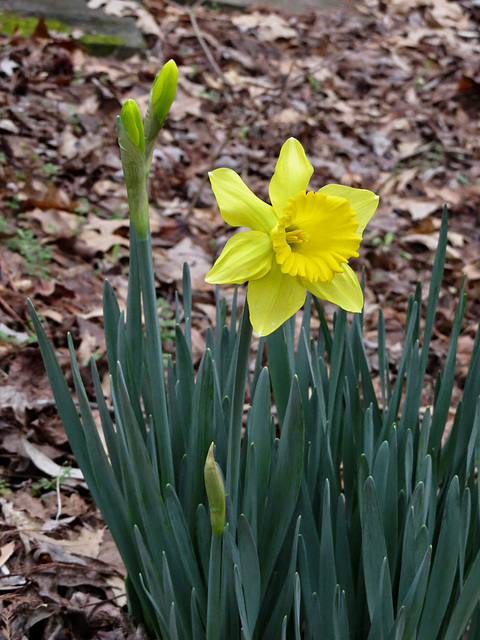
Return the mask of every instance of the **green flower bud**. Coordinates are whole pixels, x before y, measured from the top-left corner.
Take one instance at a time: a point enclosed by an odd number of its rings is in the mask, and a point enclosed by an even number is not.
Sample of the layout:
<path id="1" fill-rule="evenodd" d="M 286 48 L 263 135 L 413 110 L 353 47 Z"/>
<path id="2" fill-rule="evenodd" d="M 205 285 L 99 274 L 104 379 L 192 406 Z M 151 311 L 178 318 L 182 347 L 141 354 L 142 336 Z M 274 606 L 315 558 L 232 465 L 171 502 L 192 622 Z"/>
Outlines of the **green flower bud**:
<path id="1" fill-rule="evenodd" d="M 178 77 L 178 69 L 174 60 L 170 59 L 163 67 L 160 72 L 156 77 L 153 84 L 151 92 L 151 98 L 154 112 L 162 127 L 175 97 Z"/>
<path id="2" fill-rule="evenodd" d="M 145 151 L 145 146 L 143 122 L 139 108 L 136 102 L 129 98 L 124 104 L 121 111 L 121 119 L 130 138 L 135 145 L 144 153 Z"/>
<path id="3" fill-rule="evenodd" d="M 145 149 L 146 161 L 145 168 L 147 177 L 149 172 L 154 148 L 161 128 L 162 127 L 175 96 L 178 76 L 178 70 L 174 60 L 169 60 L 162 68 L 160 72 L 155 79 L 150 92 L 147 110 L 145 118 Z"/>
<path id="4" fill-rule="evenodd" d="M 212 442 L 208 452 L 204 468 L 204 475 L 205 483 L 210 510 L 210 516 L 213 535 L 217 537 L 222 535 L 225 524 L 225 491 L 221 471 L 214 459 L 213 450 L 214 443 Z"/>

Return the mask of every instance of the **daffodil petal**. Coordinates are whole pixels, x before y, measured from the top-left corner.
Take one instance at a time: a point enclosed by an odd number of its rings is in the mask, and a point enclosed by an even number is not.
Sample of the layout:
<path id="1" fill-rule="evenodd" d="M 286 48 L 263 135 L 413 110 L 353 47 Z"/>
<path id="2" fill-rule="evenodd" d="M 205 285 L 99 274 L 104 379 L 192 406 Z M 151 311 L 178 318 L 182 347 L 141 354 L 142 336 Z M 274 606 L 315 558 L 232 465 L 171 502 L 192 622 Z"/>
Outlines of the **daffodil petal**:
<path id="1" fill-rule="evenodd" d="M 314 295 L 338 305 L 347 311 L 360 312 L 363 307 L 363 294 L 358 280 L 354 272 L 348 264 L 343 264 L 344 271 L 335 275 L 332 281 L 328 283 L 322 282 L 312 283 L 302 279 L 303 285 Z"/>
<path id="2" fill-rule="evenodd" d="M 274 255 L 270 237 L 261 231 L 241 231 L 228 240 L 219 257 L 206 277 L 206 281 L 213 284 L 230 283 L 242 284 L 248 280 L 253 280 L 264 277 L 270 269 Z"/>
<path id="3" fill-rule="evenodd" d="M 270 229 L 278 222 L 271 206 L 263 202 L 249 189 L 237 173 L 227 168 L 219 168 L 209 174 L 211 184 L 223 218 L 230 226 L 245 226 L 258 231 L 262 231 L 268 234 Z"/>
<path id="4" fill-rule="evenodd" d="M 336 196 L 347 199 L 350 203 L 351 207 L 354 209 L 359 226 L 356 233 L 361 237 L 366 226 L 378 207 L 379 197 L 371 191 L 364 189 L 360 189 L 334 184 L 328 184 L 318 190 L 330 196 Z"/>
<path id="5" fill-rule="evenodd" d="M 248 286 L 247 297 L 250 313 L 250 320 L 253 328 L 258 335 L 265 336 L 271 333 L 280 326 L 300 308 L 304 302 L 306 295 L 305 288 L 299 278 L 283 274 L 278 264 L 273 260 L 271 269 L 264 277 L 249 282 Z"/>
<path id="6" fill-rule="evenodd" d="M 272 179 L 269 188 L 269 196 L 276 214 L 279 219 L 289 199 L 294 197 L 301 192 L 306 191 L 313 171 L 313 167 L 307 158 L 304 150 L 299 141 L 294 138 L 289 138 L 282 146 Z"/>

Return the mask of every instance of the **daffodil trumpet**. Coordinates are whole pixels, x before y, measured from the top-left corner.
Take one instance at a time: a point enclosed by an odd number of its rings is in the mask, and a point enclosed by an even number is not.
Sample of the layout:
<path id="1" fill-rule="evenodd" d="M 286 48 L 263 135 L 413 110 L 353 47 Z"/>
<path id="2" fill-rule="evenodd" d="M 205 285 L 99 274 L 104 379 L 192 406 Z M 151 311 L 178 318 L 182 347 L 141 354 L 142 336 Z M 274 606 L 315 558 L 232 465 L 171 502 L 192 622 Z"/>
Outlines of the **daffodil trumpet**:
<path id="1" fill-rule="evenodd" d="M 269 188 L 270 205 L 259 199 L 233 170 L 224 168 L 217 169 L 210 173 L 210 181 L 223 218 L 230 226 L 249 227 L 230 238 L 206 278 L 207 282 L 217 284 L 248 282 L 247 297 L 252 325 L 257 334 L 267 336 L 302 307 L 308 290 L 317 297 L 331 301 L 348 311 L 359 312 L 363 309 L 363 294 L 358 280 L 349 263 L 350 259 L 357 256 L 364 229 L 378 206 L 378 196 L 368 190 L 333 184 L 328 184 L 315 192 L 306 190 L 314 170 L 299 141 L 291 137 L 283 144 Z"/>

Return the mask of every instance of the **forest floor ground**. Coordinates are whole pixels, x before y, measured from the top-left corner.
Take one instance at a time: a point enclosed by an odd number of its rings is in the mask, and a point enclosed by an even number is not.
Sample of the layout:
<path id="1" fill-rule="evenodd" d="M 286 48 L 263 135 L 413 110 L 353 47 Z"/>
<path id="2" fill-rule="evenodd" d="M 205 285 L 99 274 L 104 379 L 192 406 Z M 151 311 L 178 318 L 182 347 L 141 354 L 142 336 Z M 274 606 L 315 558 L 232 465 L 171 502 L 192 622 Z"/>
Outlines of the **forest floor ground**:
<path id="1" fill-rule="evenodd" d="M 88 359 L 93 355 L 108 387 L 102 323 L 102 286 L 107 277 L 125 305 L 128 268 L 128 212 L 114 121 L 125 99 L 134 97 L 144 111 L 150 86 L 162 63 L 174 57 L 180 69 L 178 93 L 155 153 L 150 183 L 151 222 L 157 290 L 166 351 L 171 350 L 174 294 L 180 288 L 184 260 L 190 265 L 194 295 L 193 348 L 197 362 L 203 350 L 205 330 L 215 317 L 214 288 L 203 279 L 233 230 L 222 221 L 206 176 L 215 167 L 234 168 L 261 199 L 268 200 L 268 186 L 282 143 L 292 135 L 301 141 L 315 169 L 311 189 L 331 182 L 371 189 L 380 195 L 380 207 L 368 227 L 354 269 L 365 267 L 365 343 L 375 372 L 378 311 L 383 310 L 393 376 L 403 341 L 408 298 L 419 279 L 426 298 L 443 206 L 449 205 L 449 243 L 429 366 L 432 381 L 443 364 L 462 279 L 466 275 L 467 306 L 457 354 L 457 375 L 453 409 L 461 393 L 480 312 L 480 51 L 478 3 L 441 0 L 367 0 L 333 9 L 295 13 L 261 4 L 242 10 L 144 0 L 143 6 L 110 0 L 105 9 L 134 14 L 147 42 L 147 58 L 91 57 L 72 37 L 53 32 L 40 23 L 32 35 L 0 34 L 0 554 L 3 638 L 84 638 L 90 635 L 107 640 L 136 636 L 124 608 L 123 564 L 84 483 L 69 470 L 76 466 L 56 411 L 26 307 L 28 296 L 45 322 L 68 377 L 67 331 L 72 333 L 82 370 L 88 378 Z M 425 389 L 425 403 L 431 403 L 432 388 Z M 332 317 L 333 306 L 325 304 L 326 316 Z M 229 302 L 233 289 L 223 288 Z"/>

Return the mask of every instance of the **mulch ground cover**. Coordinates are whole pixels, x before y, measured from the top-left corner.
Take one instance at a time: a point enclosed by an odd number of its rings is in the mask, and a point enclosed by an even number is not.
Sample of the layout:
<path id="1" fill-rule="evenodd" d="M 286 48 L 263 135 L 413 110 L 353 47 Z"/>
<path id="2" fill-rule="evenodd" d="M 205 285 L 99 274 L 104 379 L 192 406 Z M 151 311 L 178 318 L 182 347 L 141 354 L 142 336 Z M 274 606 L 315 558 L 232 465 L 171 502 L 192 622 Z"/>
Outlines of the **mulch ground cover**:
<path id="1" fill-rule="evenodd" d="M 104 11 L 135 15 L 148 43 L 147 59 L 93 58 L 71 38 L 48 30 L 41 21 L 32 36 L 0 35 L 0 578 L 2 639 L 142 637 L 126 615 L 121 560 L 75 464 L 56 412 L 25 304 L 28 296 L 44 319 L 68 378 L 67 331 L 73 334 L 79 360 L 88 382 L 88 360 L 93 354 L 108 387 L 102 316 L 102 282 L 107 277 L 125 304 L 128 267 L 128 214 L 114 120 L 126 98 L 135 98 L 144 112 L 149 88 L 162 63 L 174 57 L 180 70 L 178 93 L 155 153 L 150 182 L 151 218 L 160 315 L 167 351 L 172 348 L 173 293 L 180 288 L 183 262 L 190 264 L 194 294 L 193 346 L 198 359 L 203 349 L 205 331 L 214 316 L 214 289 L 203 278 L 233 230 L 222 221 L 207 180 L 207 172 L 219 166 L 235 169 L 259 197 L 268 200 L 268 186 L 281 145 L 290 135 L 300 139 L 315 169 L 311 189 L 333 182 L 372 189 L 380 195 L 380 207 L 367 229 L 354 269 L 366 273 L 365 332 L 367 349 L 375 372 L 378 308 L 384 313 L 393 376 L 404 334 L 407 300 L 419 279 L 426 297 L 443 205 L 450 208 L 447 260 L 429 366 L 432 381 L 444 360 L 462 278 L 466 273 L 467 306 L 457 357 L 458 373 L 454 401 L 459 399 L 479 318 L 480 302 L 480 47 L 478 2 L 435 0 L 367 0 L 333 9 L 296 14 L 259 4 L 246 10 L 184 6 L 157 0 L 135 3 L 109 0 Z M 424 393 L 426 405 L 433 400 L 430 387 Z M 326 314 L 331 318 L 334 308 L 325 303 Z M 228 301 L 233 290 L 223 287 Z"/>

